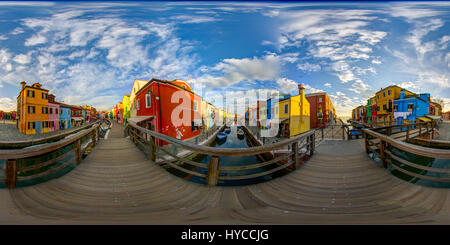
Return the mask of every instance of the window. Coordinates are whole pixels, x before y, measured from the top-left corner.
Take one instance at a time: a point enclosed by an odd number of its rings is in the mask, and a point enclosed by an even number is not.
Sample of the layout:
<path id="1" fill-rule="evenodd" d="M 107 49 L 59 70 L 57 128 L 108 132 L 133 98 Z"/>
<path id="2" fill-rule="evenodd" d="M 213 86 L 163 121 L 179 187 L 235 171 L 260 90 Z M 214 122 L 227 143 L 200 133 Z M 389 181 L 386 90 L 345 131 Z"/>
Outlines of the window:
<path id="1" fill-rule="evenodd" d="M 385 92 L 383 92 L 383 97 L 386 97 Z"/>
<path id="2" fill-rule="evenodd" d="M 413 104 L 408 104 L 408 112 L 412 112 L 413 110 Z"/>
<path id="3" fill-rule="evenodd" d="M 42 107 L 42 114 L 48 114 L 48 107 Z"/>
<path id="4" fill-rule="evenodd" d="M 42 99 L 48 99 L 48 94 L 46 93 L 42 93 Z"/>
<path id="5" fill-rule="evenodd" d="M 289 107 L 288 106 L 290 105 L 286 104 L 284 106 L 284 114 L 288 114 L 289 112 Z"/>
<path id="6" fill-rule="evenodd" d="M 196 111 L 197 111 L 198 103 L 199 102 L 195 101 L 193 103 L 193 110 Z"/>
<path id="7" fill-rule="evenodd" d="M 391 90 L 388 90 L 388 96 L 391 95 Z"/>
<path id="8" fill-rule="evenodd" d="M 379 95 L 377 95 L 377 99 L 379 99 Z"/>
<path id="9" fill-rule="evenodd" d="M 137 111 L 138 110 L 140 110 L 140 102 L 139 98 L 136 102 Z"/>
<path id="10" fill-rule="evenodd" d="M 383 104 L 383 110 L 387 110 L 386 104 Z"/>
<path id="11" fill-rule="evenodd" d="M 53 108 L 50 108 L 49 110 L 49 114 L 53 114 Z"/>
<path id="12" fill-rule="evenodd" d="M 28 113 L 30 114 L 34 114 L 35 112 L 35 106 L 28 106 Z"/>
<path id="13" fill-rule="evenodd" d="M 319 97 L 318 102 L 322 102 L 322 97 Z"/>
<path id="14" fill-rule="evenodd" d="M 27 97 L 30 97 L 34 98 L 35 96 L 35 91 L 33 90 L 27 90 Z"/>
<path id="15" fill-rule="evenodd" d="M 146 94 L 146 108 L 150 108 L 151 106 L 151 95 L 150 94 Z"/>
<path id="16" fill-rule="evenodd" d="M 28 122 L 28 129 L 35 129 L 36 127 L 36 123 L 34 122 Z"/>
<path id="17" fill-rule="evenodd" d="M 48 128 L 48 121 L 44 121 L 42 122 L 43 128 Z"/>
<path id="18" fill-rule="evenodd" d="M 58 114 L 58 109 L 55 109 L 55 114 Z"/>
<path id="19" fill-rule="evenodd" d="M 49 123 L 49 127 L 52 128 L 54 127 L 54 121 L 50 121 Z"/>
<path id="20" fill-rule="evenodd" d="M 195 124 L 193 120 L 191 123 L 191 128 L 192 132 L 194 132 L 198 130 L 198 126 L 196 125 Z"/>

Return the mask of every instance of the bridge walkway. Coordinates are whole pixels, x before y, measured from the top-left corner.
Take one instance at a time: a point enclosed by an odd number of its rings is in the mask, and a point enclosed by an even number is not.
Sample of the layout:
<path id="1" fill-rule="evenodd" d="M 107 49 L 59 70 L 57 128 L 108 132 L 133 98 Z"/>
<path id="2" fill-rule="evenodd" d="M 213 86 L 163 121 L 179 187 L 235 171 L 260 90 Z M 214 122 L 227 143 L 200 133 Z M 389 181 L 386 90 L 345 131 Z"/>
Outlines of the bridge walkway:
<path id="1" fill-rule="evenodd" d="M 149 161 L 141 151 L 128 139 L 123 137 L 123 129 L 115 123 L 108 138 L 100 141 L 98 145 L 78 167 L 60 178 L 29 187 L 0 190 L 0 223 L 5 224 L 354 224 L 375 223 L 384 224 L 407 223 L 450 223 L 450 190 L 424 187 L 405 182 L 393 176 L 368 157 L 363 150 L 362 141 L 326 141 L 321 144 L 312 158 L 295 171 L 285 176 L 260 184 L 236 187 L 209 187 L 190 182 L 175 176 Z"/>

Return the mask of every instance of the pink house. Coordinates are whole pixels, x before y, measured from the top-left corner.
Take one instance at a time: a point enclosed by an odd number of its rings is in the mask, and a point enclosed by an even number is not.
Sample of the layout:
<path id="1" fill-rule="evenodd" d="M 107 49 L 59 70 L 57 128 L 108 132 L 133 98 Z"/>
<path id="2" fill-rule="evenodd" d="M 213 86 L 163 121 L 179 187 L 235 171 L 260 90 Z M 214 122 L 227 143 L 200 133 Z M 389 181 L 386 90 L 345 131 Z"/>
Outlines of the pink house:
<path id="1" fill-rule="evenodd" d="M 48 101 L 49 101 L 48 105 L 48 109 L 49 131 L 50 132 L 59 130 L 60 122 L 60 105 L 56 103 L 54 103 L 55 101 L 55 97 L 53 94 L 49 94 L 48 97 Z"/>

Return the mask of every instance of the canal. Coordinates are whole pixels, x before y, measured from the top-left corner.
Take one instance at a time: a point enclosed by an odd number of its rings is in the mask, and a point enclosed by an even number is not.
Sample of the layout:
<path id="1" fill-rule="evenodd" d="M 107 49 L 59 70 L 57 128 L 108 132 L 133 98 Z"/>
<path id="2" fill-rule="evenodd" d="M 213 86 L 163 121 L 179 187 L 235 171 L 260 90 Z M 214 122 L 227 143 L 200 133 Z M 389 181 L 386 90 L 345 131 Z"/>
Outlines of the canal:
<path id="1" fill-rule="evenodd" d="M 217 140 L 210 146 L 218 148 L 245 148 L 252 147 L 247 134 L 240 138 L 237 135 L 238 126 L 230 126 L 231 131 L 227 135 L 227 139 L 219 141 Z M 220 156 L 220 166 L 244 166 L 263 162 L 261 158 L 256 155 L 250 156 Z M 290 172 L 290 170 L 281 170 L 275 173 L 251 179 L 239 180 L 219 180 L 217 185 L 222 186 L 231 186 L 255 184 L 269 180 Z M 230 171 L 220 171 L 220 176 L 239 176 L 260 173 L 269 170 L 278 166 L 276 163 L 265 167 L 246 170 Z M 206 179 L 198 176 L 184 174 L 176 169 L 170 168 L 168 171 L 180 177 L 182 177 L 195 183 L 206 184 Z M 191 160 L 202 163 L 208 164 L 212 156 L 204 155 L 197 155 Z M 183 167 L 203 174 L 208 174 L 208 168 L 194 167 L 184 163 Z"/>

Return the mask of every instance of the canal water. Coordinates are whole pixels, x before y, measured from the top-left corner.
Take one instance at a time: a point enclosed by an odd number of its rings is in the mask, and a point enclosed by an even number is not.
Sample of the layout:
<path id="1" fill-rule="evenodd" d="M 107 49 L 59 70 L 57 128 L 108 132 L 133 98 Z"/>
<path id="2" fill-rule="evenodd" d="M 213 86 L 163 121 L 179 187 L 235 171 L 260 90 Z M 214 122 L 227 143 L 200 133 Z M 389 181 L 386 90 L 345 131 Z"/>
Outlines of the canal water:
<path id="1" fill-rule="evenodd" d="M 410 153 L 404 151 L 391 146 L 391 151 L 397 156 L 410 162 L 424 166 L 441 169 L 450 169 L 450 159 L 438 159 L 420 156 Z M 429 187 L 442 188 L 450 188 L 450 183 L 444 182 L 432 181 L 414 177 L 403 173 L 399 171 L 388 165 L 388 170 L 395 176 L 403 180 L 420 185 Z M 423 170 L 408 166 L 397 161 L 393 160 L 397 166 L 401 167 L 401 168 L 416 174 L 433 177 L 444 178 L 450 178 L 450 174 L 446 173 L 439 173 Z M 441 123 L 439 127 L 439 131 L 440 135 L 437 139 L 442 140 L 450 140 L 450 124 Z M 377 163 L 381 165 L 381 161 L 377 158 L 376 159 Z"/>
<path id="2" fill-rule="evenodd" d="M 219 141 L 217 140 L 210 146 L 218 148 L 243 148 L 252 147 L 246 135 L 242 138 L 237 137 L 237 126 L 231 126 L 231 132 L 227 134 L 226 140 Z M 220 156 L 220 166 L 244 166 L 263 162 L 256 154 L 251 156 Z M 287 173 L 291 171 L 288 170 L 279 170 L 277 173 L 250 179 L 240 180 L 219 180 L 218 185 L 221 186 L 230 186 L 254 184 L 266 181 Z M 279 165 L 273 164 L 265 167 L 246 170 L 226 171 L 220 170 L 220 176 L 241 176 L 264 172 L 278 166 Z M 184 178 L 196 183 L 206 184 L 206 179 L 198 176 L 187 176 L 179 171 L 174 169 L 167 170 L 176 175 Z M 201 163 L 208 164 L 212 156 L 203 155 L 199 155 L 192 159 Z M 208 169 L 199 167 L 189 167 L 192 165 L 184 164 L 183 167 L 204 174 L 208 174 Z"/>

